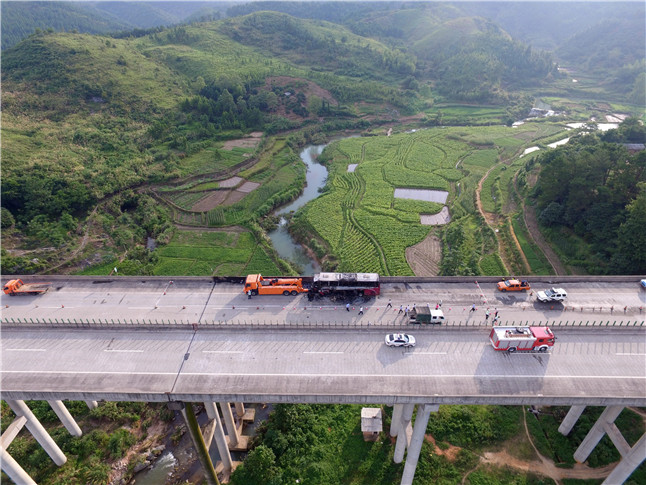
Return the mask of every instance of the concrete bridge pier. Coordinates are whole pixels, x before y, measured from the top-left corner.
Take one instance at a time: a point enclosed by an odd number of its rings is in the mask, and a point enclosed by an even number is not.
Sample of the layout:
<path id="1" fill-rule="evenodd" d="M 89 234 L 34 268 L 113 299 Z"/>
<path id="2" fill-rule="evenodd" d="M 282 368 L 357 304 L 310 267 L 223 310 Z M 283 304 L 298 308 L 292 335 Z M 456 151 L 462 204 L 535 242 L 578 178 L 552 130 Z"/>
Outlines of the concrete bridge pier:
<path id="1" fill-rule="evenodd" d="M 399 430 L 399 426 L 401 423 L 402 414 L 404 406 L 403 404 L 395 404 L 393 407 L 392 420 L 391 418 L 390 435 L 392 437 L 397 437 Z"/>
<path id="2" fill-rule="evenodd" d="M 38 485 L 11 456 L 3 447 L 0 447 L 0 462 L 3 470 L 11 480 L 17 484 L 32 485 Z"/>
<path id="3" fill-rule="evenodd" d="M 439 405 L 433 404 L 419 404 L 417 408 L 415 423 L 406 458 L 406 461 L 401 481 L 401 485 L 412 485 L 422 445 L 424 440 L 429 418 L 431 412 L 437 412 L 439 409 Z"/>
<path id="4" fill-rule="evenodd" d="M 214 438 L 221 458 L 223 467 L 227 471 L 231 471 L 233 466 L 233 462 L 232 460 L 224 431 L 223 424 L 215 403 L 211 402 L 205 402 L 204 405 L 209 419 L 213 421 L 213 434 L 211 439 Z M 210 439 L 208 441 L 210 444 Z"/>
<path id="5" fill-rule="evenodd" d="M 585 408 L 585 406 L 573 405 L 568 412 L 558 429 L 560 433 L 566 436 L 568 435 L 578 420 Z"/>
<path id="6" fill-rule="evenodd" d="M 610 425 L 614 426 L 614 422 L 623 409 L 623 406 L 608 406 L 603 412 L 586 436 L 575 452 L 574 457 L 577 462 L 583 463 L 606 433 L 607 429 L 609 429 Z"/>
<path id="7" fill-rule="evenodd" d="M 67 459 L 63 452 L 49 435 L 42 425 L 23 401 L 19 400 L 5 400 L 17 417 L 23 417 L 27 419 L 25 425 L 30 432 L 54 462 L 56 465 L 61 466 L 66 463 Z"/>
<path id="8" fill-rule="evenodd" d="M 394 463 L 401 463 L 403 460 L 405 451 L 409 444 L 412 433 L 411 421 L 415 405 L 413 404 L 404 404 L 401 413 L 401 418 L 397 427 L 397 437 L 393 459 Z"/>
<path id="9" fill-rule="evenodd" d="M 244 403 L 240 402 L 236 402 L 235 405 L 236 413 L 237 417 L 241 419 L 244 417 L 245 413 L 245 408 Z"/>
<path id="10" fill-rule="evenodd" d="M 227 402 L 220 402 L 219 405 L 221 409 L 223 418 L 226 428 L 226 430 L 229 442 L 229 447 L 232 449 L 236 449 L 240 441 L 240 436 L 238 430 L 236 426 L 230 404 Z"/>
<path id="11" fill-rule="evenodd" d="M 622 459 L 608 476 L 602 485 L 611 485 L 619 483 L 624 483 L 634 471 L 646 458 L 646 434 L 644 434 L 632 448 L 624 455 L 622 452 Z"/>
<path id="12" fill-rule="evenodd" d="M 59 400 L 53 400 L 48 402 L 50 406 L 59 418 L 65 427 L 72 436 L 78 437 L 82 436 L 82 432 L 80 428 L 65 406 L 63 402 Z"/>

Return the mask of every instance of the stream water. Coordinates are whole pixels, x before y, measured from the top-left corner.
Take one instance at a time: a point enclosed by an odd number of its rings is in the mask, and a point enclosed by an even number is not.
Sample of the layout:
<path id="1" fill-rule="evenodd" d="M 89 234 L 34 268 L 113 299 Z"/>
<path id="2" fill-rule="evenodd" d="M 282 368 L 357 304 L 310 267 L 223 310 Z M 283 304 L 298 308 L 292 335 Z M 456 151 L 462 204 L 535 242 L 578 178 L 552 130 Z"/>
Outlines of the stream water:
<path id="1" fill-rule="evenodd" d="M 326 167 L 318 163 L 316 159 L 327 145 L 309 145 L 299 155 L 307 167 L 306 180 L 306 186 L 301 196 L 289 204 L 277 210 L 274 214 L 280 216 L 297 210 L 313 199 L 319 196 L 319 191 L 326 183 L 328 172 Z M 268 234 L 275 249 L 282 258 L 296 263 L 301 269 L 301 274 L 307 276 L 312 275 L 320 271 L 318 263 L 310 258 L 301 245 L 294 242 L 287 230 L 287 220 L 281 216 L 278 228 Z"/>

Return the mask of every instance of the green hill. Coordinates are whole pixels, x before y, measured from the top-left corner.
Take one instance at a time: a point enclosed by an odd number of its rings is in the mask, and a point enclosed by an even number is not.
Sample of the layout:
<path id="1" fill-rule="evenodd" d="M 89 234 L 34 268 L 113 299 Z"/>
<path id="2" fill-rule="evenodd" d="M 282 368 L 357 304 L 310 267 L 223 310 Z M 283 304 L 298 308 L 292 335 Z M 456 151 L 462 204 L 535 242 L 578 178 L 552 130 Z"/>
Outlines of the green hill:
<path id="1" fill-rule="evenodd" d="M 77 31 L 82 33 L 103 34 L 136 29 L 145 29 L 182 23 L 189 18 L 198 18 L 202 15 L 212 15 L 223 11 L 231 4 L 226 2 L 171 2 L 143 2 L 136 1 L 124 2 L 118 1 L 104 2 L 20 1 L 6 1 L 1 3 L 2 23 L 2 50 L 6 49 L 15 45 L 38 29 L 43 30 L 51 29 L 56 32 Z"/>

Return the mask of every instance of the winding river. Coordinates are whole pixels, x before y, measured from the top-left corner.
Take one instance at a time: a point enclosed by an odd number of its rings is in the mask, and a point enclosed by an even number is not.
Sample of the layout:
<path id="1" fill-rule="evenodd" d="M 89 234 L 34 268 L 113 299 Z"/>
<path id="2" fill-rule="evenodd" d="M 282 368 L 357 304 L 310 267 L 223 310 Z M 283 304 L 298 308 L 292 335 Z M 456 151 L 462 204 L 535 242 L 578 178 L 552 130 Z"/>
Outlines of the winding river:
<path id="1" fill-rule="evenodd" d="M 302 150 L 300 157 L 306 165 L 307 169 L 306 176 L 306 186 L 301 196 L 289 204 L 277 210 L 274 214 L 280 216 L 297 210 L 313 199 L 319 196 L 319 191 L 326 183 L 328 172 L 326 167 L 318 163 L 316 159 L 327 145 L 309 145 Z M 301 274 L 307 276 L 312 275 L 320 271 L 320 267 L 317 262 L 311 259 L 302 246 L 293 240 L 287 230 L 287 221 L 281 216 L 278 228 L 268 234 L 275 249 L 282 258 L 297 264 L 302 270 Z"/>

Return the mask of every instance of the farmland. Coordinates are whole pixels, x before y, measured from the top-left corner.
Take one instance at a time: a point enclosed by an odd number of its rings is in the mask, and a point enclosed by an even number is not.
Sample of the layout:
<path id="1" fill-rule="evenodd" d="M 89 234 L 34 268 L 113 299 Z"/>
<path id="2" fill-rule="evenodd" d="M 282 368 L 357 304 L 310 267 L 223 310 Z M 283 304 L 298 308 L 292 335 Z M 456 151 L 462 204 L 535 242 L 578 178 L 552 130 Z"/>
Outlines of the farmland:
<path id="1" fill-rule="evenodd" d="M 483 199 L 484 210 L 502 215 L 508 210 L 513 176 L 523 164 L 516 157 L 528 144 L 563 131 L 561 125 L 545 123 L 528 123 L 519 127 L 479 127 L 433 128 L 390 136 L 351 138 L 338 141 L 327 148 L 321 159 L 329 168 L 328 182 L 324 194 L 306 206 L 293 220 L 297 233 L 304 228 L 329 250 L 331 266 L 340 271 L 372 271 L 388 275 L 412 275 L 413 271 L 405 255 L 406 248 L 422 242 L 432 228 L 420 223 L 420 215 L 437 213 L 443 208 L 441 203 L 394 198 L 396 188 L 444 190 L 449 192 L 447 203 L 453 222 L 442 230 L 446 255 L 461 255 L 455 266 L 447 262 L 441 270 L 447 274 L 457 274 L 458 268 L 466 274 L 503 274 L 506 267 L 497 254 L 496 238 L 477 213 L 474 202 L 477 183 L 492 168 L 484 182 Z M 348 172 L 349 164 L 357 164 L 354 172 Z"/>

